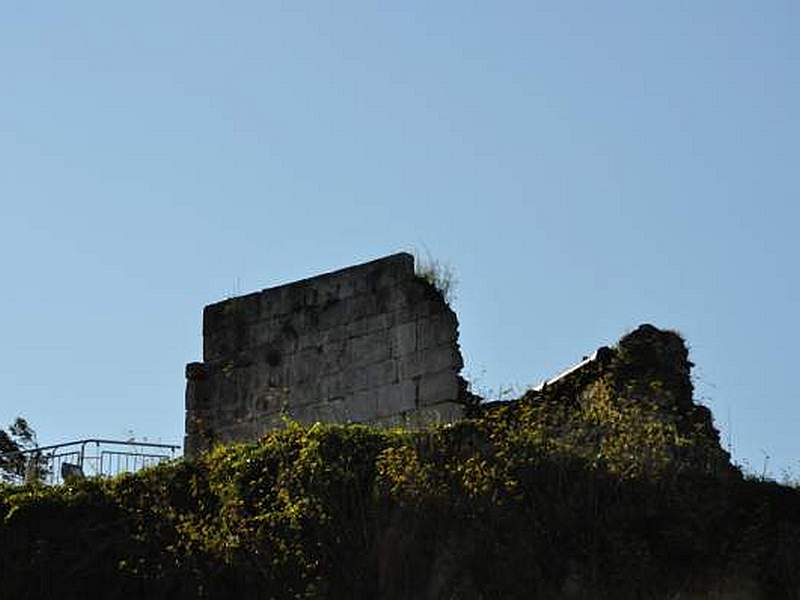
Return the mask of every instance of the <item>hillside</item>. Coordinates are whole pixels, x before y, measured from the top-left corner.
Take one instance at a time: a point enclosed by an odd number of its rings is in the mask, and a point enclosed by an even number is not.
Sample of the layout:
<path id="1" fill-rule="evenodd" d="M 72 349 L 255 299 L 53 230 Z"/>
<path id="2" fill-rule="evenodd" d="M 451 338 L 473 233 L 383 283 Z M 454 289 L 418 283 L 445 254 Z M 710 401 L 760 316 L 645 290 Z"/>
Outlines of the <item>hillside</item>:
<path id="1" fill-rule="evenodd" d="M 742 476 L 721 447 L 708 410 L 693 401 L 688 354 L 679 335 L 643 325 L 584 369 L 509 403 L 474 406 L 471 418 L 450 426 L 413 431 L 383 430 L 361 426 L 287 424 L 254 443 L 218 447 L 192 461 L 182 460 L 112 480 L 86 480 L 59 487 L 0 487 L 0 572 L 3 598 L 466 598 L 800 598 L 800 490 Z"/>

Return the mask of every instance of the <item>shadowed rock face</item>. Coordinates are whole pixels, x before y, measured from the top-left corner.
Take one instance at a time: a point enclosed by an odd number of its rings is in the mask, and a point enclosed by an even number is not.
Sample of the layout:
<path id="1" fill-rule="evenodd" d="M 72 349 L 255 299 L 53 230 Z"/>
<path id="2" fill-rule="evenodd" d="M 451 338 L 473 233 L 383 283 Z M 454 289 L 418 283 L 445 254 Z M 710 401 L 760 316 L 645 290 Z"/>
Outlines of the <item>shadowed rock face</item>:
<path id="1" fill-rule="evenodd" d="M 458 344 L 458 320 L 441 295 L 432 285 L 415 276 L 413 256 L 403 253 L 342 270 L 206 306 L 203 320 L 204 362 L 187 364 L 185 449 L 189 456 L 213 443 L 256 439 L 267 430 L 282 426 L 286 417 L 303 422 L 369 423 L 384 426 L 418 426 L 461 419 L 466 386 L 459 376 L 463 363 Z"/>

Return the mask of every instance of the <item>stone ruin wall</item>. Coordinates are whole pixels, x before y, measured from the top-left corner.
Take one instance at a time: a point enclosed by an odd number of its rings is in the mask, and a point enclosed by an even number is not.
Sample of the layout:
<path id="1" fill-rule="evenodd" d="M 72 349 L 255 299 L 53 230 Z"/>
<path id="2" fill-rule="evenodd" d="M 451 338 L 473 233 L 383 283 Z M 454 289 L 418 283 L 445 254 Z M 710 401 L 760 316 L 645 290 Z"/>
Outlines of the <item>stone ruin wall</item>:
<path id="1" fill-rule="evenodd" d="M 413 256 L 404 253 L 206 306 L 203 317 L 203 362 L 187 364 L 185 453 L 190 456 L 214 443 L 256 439 L 268 430 L 283 426 L 286 417 L 302 422 L 366 423 L 383 426 L 416 426 L 455 421 L 463 416 L 466 385 L 459 375 L 463 363 L 458 343 L 458 324 L 456 315 L 433 286 L 415 275 Z"/>

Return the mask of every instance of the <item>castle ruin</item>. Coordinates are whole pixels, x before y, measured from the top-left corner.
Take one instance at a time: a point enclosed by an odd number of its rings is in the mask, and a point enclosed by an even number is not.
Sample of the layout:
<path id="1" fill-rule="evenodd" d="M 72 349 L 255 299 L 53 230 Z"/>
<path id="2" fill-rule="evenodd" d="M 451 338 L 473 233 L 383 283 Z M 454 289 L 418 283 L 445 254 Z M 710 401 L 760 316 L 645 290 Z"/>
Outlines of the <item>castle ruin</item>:
<path id="1" fill-rule="evenodd" d="M 459 374 L 463 364 L 458 343 L 458 319 L 435 286 L 415 274 L 414 257 L 402 252 L 370 262 L 206 306 L 203 315 L 203 362 L 187 364 L 185 453 L 191 456 L 215 443 L 256 439 L 267 431 L 283 425 L 287 417 L 307 424 L 315 421 L 413 427 L 455 421 L 462 417 L 468 396 L 466 384 Z"/>
<path id="2" fill-rule="evenodd" d="M 463 364 L 459 346 L 457 317 L 435 285 L 416 274 L 413 256 L 401 253 L 348 268 L 209 305 L 203 315 L 203 362 L 187 364 L 185 455 L 192 456 L 217 443 L 254 440 L 292 419 L 301 423 L 360 423 L 386 427 L 422 428 L 429 425 L 453 422 L 506 403 L 488 402 L 478 405 L 460 374 Z M 617 397 L 649 399 L 663 408 L 664 416 L 685 434 L 701 430 L 710 443 L 708 452 L 692 459 L 707 471 L 727 472 L 730 458 L 719 445 L 719 437 L 709 409 L 694 402 L 687 348 L 679 334 L 643 324 L 610 348 L 603 347 L 570 369 L 525 393 L 520 401 L 540 402 L 549 398 L 576 408 L 606 384 L 612 384 Z"/>

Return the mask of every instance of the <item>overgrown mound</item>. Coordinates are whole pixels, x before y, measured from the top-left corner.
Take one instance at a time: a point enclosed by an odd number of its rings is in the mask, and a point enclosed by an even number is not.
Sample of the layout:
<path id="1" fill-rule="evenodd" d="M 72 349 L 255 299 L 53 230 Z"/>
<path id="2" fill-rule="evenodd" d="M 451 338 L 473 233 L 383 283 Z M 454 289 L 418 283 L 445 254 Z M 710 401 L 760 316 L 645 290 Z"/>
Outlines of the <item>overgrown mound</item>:
<path id="1" fill-rule="evenodd" d="M 385 431 L 358 426 L 289 425 L 252 444 L 220 447 L 194 461 L 180 461 L 109 481 L 90 480 L 57 487 L 0 488 L 0 573 L 4 598 L 685 598 L 744 591 L 744 598 L 798 598 L 800 585 L 800 492 L 777 484 L 743 479 L 728 464 L 702 409 L 675 396 L 690 390 L 667 380 L 675 373 L 623 341 L 589 372 L 452 426 L 418 432 Z"/>

